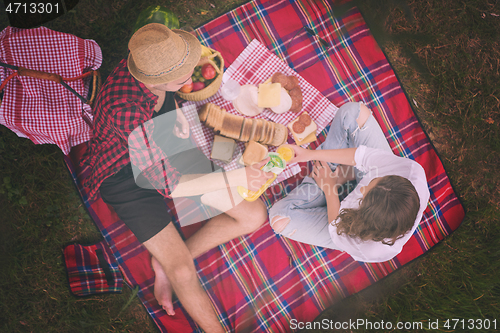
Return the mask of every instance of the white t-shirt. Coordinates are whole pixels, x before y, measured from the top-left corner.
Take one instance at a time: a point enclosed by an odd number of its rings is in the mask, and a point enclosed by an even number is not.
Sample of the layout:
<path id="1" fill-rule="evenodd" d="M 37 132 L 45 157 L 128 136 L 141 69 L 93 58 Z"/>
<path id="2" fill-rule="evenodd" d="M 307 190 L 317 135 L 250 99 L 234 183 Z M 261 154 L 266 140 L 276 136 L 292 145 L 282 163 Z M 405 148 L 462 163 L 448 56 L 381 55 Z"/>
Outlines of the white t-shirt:
<path id="1" fill-rule="evenodd" d="M 365 146 L 360 146 L 356 149 L 355 156 L 355 167 L 361 171 L 366 173 L 357 186 L 341 203 L 340 210 L 344 208 L 359 208 L 359 199 L 363 198 L 360 189 L 363 186 L 367 186 L 372 179 L 390 175 L 395 175 L 403 177 L 409 180 L 415 188 L 419 196 L 420 202 L 420 207 L 414 224 L 411 230 L 401 238 L 395 241 L 392 246 L 373 241 L 363 241 L 358 238 L 353 238 L 344 234 L 340 235 L 337 234 L 337 227 L 330 224 L 329 231 L 333 242 L 338 250 L 344 251 L 351 255 L 355 260 L 365 262 L 383 262 L 391 259 L 401 252 L 403 246 L 413 234 L 418 225 L 421 220 L 423 212 L 426 208 L 430 195 L 427 184 L 425 172 L 422 166 L 413 160 L 394 155 L 390 152 L 378 149 L 369 148 Z"/>

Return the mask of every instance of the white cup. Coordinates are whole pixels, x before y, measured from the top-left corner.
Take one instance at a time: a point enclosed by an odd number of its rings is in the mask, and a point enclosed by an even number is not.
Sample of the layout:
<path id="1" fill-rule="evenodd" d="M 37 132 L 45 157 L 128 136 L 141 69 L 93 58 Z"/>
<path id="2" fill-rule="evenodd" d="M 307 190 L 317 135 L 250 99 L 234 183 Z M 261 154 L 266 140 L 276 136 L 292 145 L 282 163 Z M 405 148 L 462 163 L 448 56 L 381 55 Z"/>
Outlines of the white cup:
<path id="1" fill-rule="evenodd" d="M 236 99 L 238 96 L 240 92 L 240 84 L 234 80 L 230 79 L 222 86 L 221 91 L 221 95 L 224 99 L 228 101 L 232 101 Z"/>

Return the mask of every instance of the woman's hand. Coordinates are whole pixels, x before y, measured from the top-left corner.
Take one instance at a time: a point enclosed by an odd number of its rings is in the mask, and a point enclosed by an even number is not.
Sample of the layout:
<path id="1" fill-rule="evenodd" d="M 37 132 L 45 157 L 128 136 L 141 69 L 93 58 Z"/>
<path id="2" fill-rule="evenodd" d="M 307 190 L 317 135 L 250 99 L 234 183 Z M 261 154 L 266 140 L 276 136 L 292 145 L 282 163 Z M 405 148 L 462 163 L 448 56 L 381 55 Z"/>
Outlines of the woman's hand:
<path id="1" fill-rule="evenodd" d="M 173 134 L 178 137 L 182 139 L 186 139 L 189 138 L 190 134 L 189 128 L 190 129 L 189 123 L 186 118 L 181 109 L 177 109 L 176 112 L 177 114 L 176 123 L 174 127 Z"/>
<path id="2" fill-rule="evenodd" d="M 311 171 L 311 176 L 316 182 L 323 192 L 327 195 L 334 193 L 334 194 L 338 193 L 337 188 L 338 172 L 332 172 L 329 166 L 326 162 L 315 161 L 312 172 Z"/>
<path id="3" fill-rule="evenodd" d="M 287 144 L 286 146 L 294 150 L 295 155 L 293 159 L 286 164 L 289 164 L 301 162 L 306 162 L 310 160 L 309 156 L 310 152 L 310 150 L 309 149 L 305 149 L 299 146 L 295 145 L 289 145 Z"/>

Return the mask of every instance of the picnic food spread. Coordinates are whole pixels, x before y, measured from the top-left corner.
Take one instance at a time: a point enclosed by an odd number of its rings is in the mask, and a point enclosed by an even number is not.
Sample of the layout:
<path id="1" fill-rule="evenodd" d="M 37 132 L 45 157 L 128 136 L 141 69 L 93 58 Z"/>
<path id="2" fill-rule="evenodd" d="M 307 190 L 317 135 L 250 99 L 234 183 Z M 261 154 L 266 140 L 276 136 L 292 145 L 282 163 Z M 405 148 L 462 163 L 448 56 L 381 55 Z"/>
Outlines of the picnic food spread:
<path id="1" fill-rule="evenodd" d="M 294 113 L 299 113 L 302 109 L 303 98 L 298 78 L 292 75 L 290 76 L 277 72 L 267 80 L 257 86 L 250 84 L 243 85 L 239 94 L 233 101 L 233 105 L 238 112 L 244 115 L 252 117 L 258 115 L 267 108 L 277 114 L 281 114 L 290 111 Z"/>
<path id="2" fill-rule="evenodd" d="M 199 114 L 199 118 L 205 125 L 221 135 L 227 137 L 243 142 L 247 142 L 251 140 L 267 145 L 275 146 L 279 146 L 286 142 L 288 135 L 287 129 L 284 125 L 261 119 L 251 119 L 236 115 L 230 114 L 216 105 L 211 103 L 206 103 L 201 108 Z"/>
<path id="3" fill-rule="evenodd" d="M 298 78 L 292 75 L 288 76 L 282 73 L 276 72 L 263 83 L 258 85 L 248 84 L 241 86 L 239 94 L 232 102 L 235 109 L 244 116 L 237 115 L 229 113 L 212 103 L 206 103 L 199 109 L 199 120 L 216 133 L 212 149 L 211 158 L 230 163 L 236 144 L 233 140 L 237 140 L 241 142 L 247 142 L 245 150 L 239 161 L 243 165 L 248 166 L 263 160 L 268 154 L 267 145 L 280 146 L 287 142 L 288 130 L 284 125 L 263 119 L 252 119 L 246 117 L 255 117 L 261 113 L 267 108 L 278 114 L 290 111 L 298 114 L 302 109 L 302 94 Z M 305 112 L 288 124 L 288 128 L 291 132 L 297 144 L 301 145 L 315 141 L 317 126 L 308 113 Z M 276 156 L 282 156 L 281 160 L 291 160 L 295 153 L 288 147 L 282 146 Z M 214 73 L 206 75 L 206 70 L 195 70 L 192 80 L 207 80 Z M 242 187 L 241 194 L 247 199 L 249 198 L 248 191 Z M 252 197 L 259 194 L 253 192 Z M 268 184 L 262 188 L 267 188 Z"/>
<path id="4" fill-rule="evenodd" d="M 223 161 L 227 163 L 231 162 L 234 152 L 236 148 L 236 142 L 232 139 L 217 135 L 215 135 L 211 153 L 211 158 Z"/>
<path id="5" fill-rule="evenodd" d="M 301 115 L 287 125 L 292 134 L 295 141 L 297 145 L 301 145 L 315 141 L 316 139 L 315 133 L 317 129 L 317 125 L 312 119 L 307 112 L 303 112 Z"/>
<path id="6" fill-rule="evenodd" d="M 253 141 L 249 141 L 242 156 L 241 160 L 241 164 L 248 166 L 259 162 L 263 160 L 266 156 L 268 152 L 268 150 L 266 146 L 262 145 L 257 142 Z"/>
<path id="7" fill-rule="evenodd" d="M 295 153 L 293 149 L 285 145 L 283 145 L 278 148 L 276 152 L 287 162 L 291 161 L 295 156 Z"/>
<path id="8" fill-rule="evenodd" d="M 217 74 L 215 67 L 211 63 L 206 63 L 201 66 L 196 66 L 193 73 L 191 78 L 193 82 L 186 84 L 181 87 L 180 91 L 184 93 L 189 93 L 192 91 L 198 91 L 204 88 L 212 83 Z"/>
<path id="9" fill-rule="evenodd" d="M 301 89 L 299 85 L 299 81 L 297 77 L 292 75 L 288 76 L 282 73 L 277 72 L 271 77 L 271 81 L 273 84 L 278 83 L 287 91 L 291 99 L 291 105 L 289 111 L 296 113 L 300 112 L 302 110 L 302 106 L 303 98 Z"/>
<path id="10" fill-rule="evenodd" d="M 259 106 L 258 107 L 259 90 L 256 86 L 252 85 L 244 85 L 240 87 L 240 92 L 235 100 L 233 100 L 233 105 L 238 112 L 244 115 L 252 117 L 257 115 L 263 112 L 264 108 Z"/>
<path id="11" fill-rule="evenodd" d="M 281 114 L 286 112 L 290 110 L 292 106 L 292 101 L 291 97 L 287 91 L 283 88 L 281 88 L 280 91 L 280 103 L 278 106 L 272 107 L 271 108 L 272 111 L 277 114 Z"/>
<path id="12" fill-rule="evenodd" d="M 259 190 L 255 191 L 251 191 L 241 186 L 237 186 L 237 191 L 240 196 L 247 201 L 252 202 L 259 198 L 264 192 L 274 181 L 280 173 L 284 170 L 286 166 L 286 162 L 290 161 L 294 157 L 294 153 L 289 153 L 292 149 L 286 146 L 282 146 L 278 148 L 276 153 L 270 151 L 267 155 L 270 159 L 261 169 L 266 172 L 271 172 L 274 174 Z"/>
<path id="13" fill-rule="evenodd" d="M 264 108 L 270 108 L 279 106 L 281 101 L 281 84 L 277 83 L 266 83 L 262 84 L 259 84 L 258 91 L 258 106 Z"/>
<path id="14" fill-rule="evenodd" d="M 202 50 L 201 57 L 191 77 L 192 81 L 193 82 L 182 86 L 177 93 L 177 95 L 186 100 L 191 101 L 201 101 L 206 99 L 215 94 L 219 89 L 222 82 L 222 74 L 224 70 L 224 60 L 219 52 L 215 50 L 202 45 Z"/>

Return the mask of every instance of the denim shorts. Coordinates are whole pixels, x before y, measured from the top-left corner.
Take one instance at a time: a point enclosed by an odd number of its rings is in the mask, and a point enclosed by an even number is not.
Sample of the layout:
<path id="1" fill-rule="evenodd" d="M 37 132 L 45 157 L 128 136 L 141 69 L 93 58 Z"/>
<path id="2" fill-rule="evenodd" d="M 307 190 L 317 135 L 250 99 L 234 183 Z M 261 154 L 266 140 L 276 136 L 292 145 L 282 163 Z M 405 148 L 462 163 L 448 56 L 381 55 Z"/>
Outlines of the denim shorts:
<path id="1" fill-rule="evenodd" d="M 336 248 L 330 237 L 326 198 L 323 192 L 311 177 L 306 176 L 301 184 L 292 191 L 283 199 L 275 203 L 268 213 L 270 222 L 275 216 L 289 217 L 290 221 L 280 234 L 296 241 L 332 249 Z M 373 115 L 369 116 L 363 127 L 359 127 L 356 120 L 359 116 L 361 103 L 351 102 L 342 106 L 336 113 L 326 138 L 318 149 L 339 149 L 356 147 L 363 145 L 392 152 L 383 132 Z M 356 182 L 360 181 L 364 175 L 361 171 L 355 169 Z M 331 169 L 335 170 L 337 164 L 329 163 Z"/>

